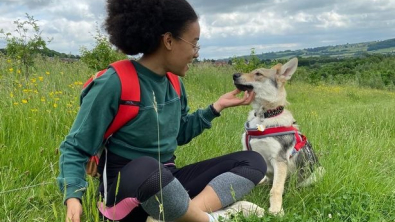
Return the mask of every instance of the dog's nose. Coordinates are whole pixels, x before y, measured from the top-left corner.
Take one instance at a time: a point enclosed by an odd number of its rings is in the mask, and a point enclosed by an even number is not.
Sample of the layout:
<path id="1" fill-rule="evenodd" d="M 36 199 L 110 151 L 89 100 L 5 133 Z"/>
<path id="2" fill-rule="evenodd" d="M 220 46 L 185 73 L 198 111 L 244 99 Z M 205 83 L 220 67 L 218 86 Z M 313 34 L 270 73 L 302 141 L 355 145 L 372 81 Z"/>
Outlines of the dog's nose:
<path id="1" fill-rule="evenodd" d="M 241 73 L 237 73 L 233 74 L 233 80 L 235 80 L 241 76 Z"/>

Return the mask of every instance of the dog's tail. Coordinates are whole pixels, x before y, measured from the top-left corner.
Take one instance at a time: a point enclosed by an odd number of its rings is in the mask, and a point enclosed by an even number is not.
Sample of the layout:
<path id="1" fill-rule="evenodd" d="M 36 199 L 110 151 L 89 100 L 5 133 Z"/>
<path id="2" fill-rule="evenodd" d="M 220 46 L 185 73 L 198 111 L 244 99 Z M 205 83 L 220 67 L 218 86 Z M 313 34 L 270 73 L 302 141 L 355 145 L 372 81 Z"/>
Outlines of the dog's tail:
<path id="1" fill-rule="evenodd" d="M 298 189 L 300 187 L 306 187 L 318 182 L 319 181 L 322 179 L 325 173 L 325 171 L 324 167 L 320 166 L 318 168 L 317 166 L 307 179 L 304 180 L 297 185 Z"/>
<path id="2" fill-rule="evenodd" d="M 297 187 L 304 187 L 309 186 L 321 180 L 323 177 L 325 173 L 325 169 L 321 166 L 311 144 L 307 141 L 306 145 L 299 151 L 297 158 L 296 164 L 299 170 L 298 180 L 298 184 Z"/>

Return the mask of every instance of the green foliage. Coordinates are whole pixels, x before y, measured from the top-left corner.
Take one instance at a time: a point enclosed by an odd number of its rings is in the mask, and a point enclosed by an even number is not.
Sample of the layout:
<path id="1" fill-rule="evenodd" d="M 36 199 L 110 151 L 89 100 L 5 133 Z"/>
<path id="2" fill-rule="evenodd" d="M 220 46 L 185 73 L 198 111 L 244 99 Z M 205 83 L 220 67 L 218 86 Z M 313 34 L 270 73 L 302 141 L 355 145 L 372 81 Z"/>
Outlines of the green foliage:
<path id="1" fill-rule="evenodd" d="M 96 70 L 101 70 L 107 68 L 110 63 L 127 58 L 127 56 L 119 51 L 113 48 L 107 37 L 104 35 L 97 28 L 97 34 L 93 37 L 96 41 L 96 45 L 93 49 L 89 50 L 85 47 L 80 47 L 81 57 L 81 61 L 85 63 L 89 68 Z"/>
<path id="2" fill-rule="evenodd" d="M 259 67 L 260 67 L 261 62 L 260 60 L 255 53 L 255 49 L 253 48 L 251 48 L 251 53 L 247 60 L 245 57 L 234 57 L 232 60 L 232 64 L 237 71 L 240 72 L 244 72 L 246 73 L 251 71 Z"/>
<path id="3" fill-rule="evenodd" d="M 302 81 L 314 84 L 324 83 L 329 84 L 356 85 L 358 86 L 379 89 L 395 90 L 395 56 L 378 54 L 364 54 L 362 57 L 337 59 L 330 57 L 323 57 L 299 58 L 299 67 L 297 72 L 303 72 L 303 76 L 298 74 L 292 79 L 293 82 L 298 81 Z"/>
<path id="4" fill-rule="evenodd" d="M 6 52 L 8 56 L 14 59 L 20 60 L 20 70 L 23 66 L 25 76 L 28 77 L 29 75 L 29 70 L 34 64 L 33 60 L 36 55 L 39 54 L 40 50 L 46 49 L 46 43 L 52 40 L 44 41 L 41 36 L 41 32 L 40 28 L 37 24 L 37 21 L 33 17 L 26 13 L 27 20 L 23 21 L 19 19 L 13 22 L 16 25 L 15 34 L 10 33 L 6 33 L 1 29 L 0 33 L 4 35 L 4 39 L 7 41 Z"/>
<path id="5" fill-rule="evenodd" d="M 43 56 L 52 57 L 54 57 L 63 58 L 67 60 L 68 58 L 71 62 L 71 60 L 76 60 L 80 58 L 80 56 L 78 55 L 69 54 L 58 52 L 54 50 L 48 49 L 50 48 L 46 48 L 40 51 Z"/>

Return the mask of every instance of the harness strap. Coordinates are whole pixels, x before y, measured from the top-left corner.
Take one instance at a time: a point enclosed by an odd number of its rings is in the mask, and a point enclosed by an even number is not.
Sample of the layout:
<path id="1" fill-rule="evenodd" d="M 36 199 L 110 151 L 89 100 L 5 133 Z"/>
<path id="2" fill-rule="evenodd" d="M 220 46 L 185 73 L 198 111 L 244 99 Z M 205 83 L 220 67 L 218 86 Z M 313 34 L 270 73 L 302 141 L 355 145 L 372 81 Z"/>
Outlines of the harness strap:
<path id="1" fill-rule="evenodd" d="M 245 142 L 247 149 L 248 150 L 252 150 L 251 146 L 250 141 L 253 138 L 262 138 L 269 137 L 286 135 L 290 134 L 294 134 L 295 136 L 296 142 L 294 148 L 294 150 L 291 156 L 305 146 L 307 139 L 305 136 L 300 133 L 298 129 L 292 126 L 284 127 L 285 126 L 266 128 L 265 130 L 261 131 L 256 128 L 249 128 L 248 123 L 248 121 L 245 125 Z"/>

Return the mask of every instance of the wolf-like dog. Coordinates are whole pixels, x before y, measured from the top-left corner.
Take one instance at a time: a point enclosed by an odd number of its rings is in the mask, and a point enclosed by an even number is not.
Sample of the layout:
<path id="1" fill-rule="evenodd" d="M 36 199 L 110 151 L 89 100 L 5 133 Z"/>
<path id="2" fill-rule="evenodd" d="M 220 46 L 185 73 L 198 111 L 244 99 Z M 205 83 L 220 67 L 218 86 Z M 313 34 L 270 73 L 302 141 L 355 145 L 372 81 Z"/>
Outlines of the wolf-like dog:
<path id="1" fill-rule="evenodd" d="M 263 68 L 256 69 L 249 73 L 235 73 L 233 76 L 234 85 L 239 89 L 243 91 L 254 91 L 255 97 L 251 104 L 253 110 L 249 112 L 248 118 L 245 127 L 245 131 L 242 136 L 243 149 L 256 151 L 263 156 L 267 164 L 267 173 L 261 183 L 272 181 L 272 187 L 270 193 L 270 205 L 269 212 L 276 215 L 283 215 L 282 198 L 284 190 L 284 185 L 288 175 L 294 172 L 298 172 L 298 186 L 301 187 L 307 186 L 315 182 L 323 176 L 324 170 L 320 165 L 311 145 L 303 134 L 299 132 L 296 122 L 291 112 L 285 109 L 287 103 L 286 96 L 285 83 L 290 79 L 297 69 L 298 61 L 295 57 L 283 65 L 278 64 L 269 69 Z"/>

